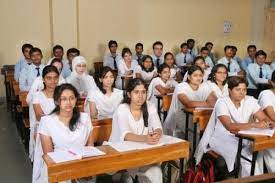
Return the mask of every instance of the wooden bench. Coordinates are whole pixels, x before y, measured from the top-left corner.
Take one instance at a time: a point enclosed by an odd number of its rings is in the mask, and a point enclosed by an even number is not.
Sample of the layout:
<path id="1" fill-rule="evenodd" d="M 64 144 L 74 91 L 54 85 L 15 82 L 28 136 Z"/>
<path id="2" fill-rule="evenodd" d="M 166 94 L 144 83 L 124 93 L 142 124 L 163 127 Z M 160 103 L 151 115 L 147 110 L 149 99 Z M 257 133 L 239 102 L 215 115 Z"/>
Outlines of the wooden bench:
<path id="1" fill-rule="evenodd" d="M 99 144 L 101 145 L 104 141 L 108 141 L 111 134 L 112 128 L 112 119 L 110 118 L 106 119 L 92 121 L 93 129 L 93 139 L 95 144 Z"/>
<path id="2" fill-rule="evenodd" d="M 161 117 L 161 113 L 163 113 L 163 117 L 162 121 L 164 122 L 167 116 L 167 114 L 169 110 L 172 100 L 172 92 L 171 94 L 163 95 L 156 95 L 157 101 L 158 99 L 157 105 L 159 117 Z M 161 104 L 161 100 L 162 102 L 162 107 Z"/>
<path id="3" fill-rule="evenodd" d="M 86 106 L 84 106 L 86 98 L 80 98 L 79 100 L 78 98 L 76 105 L 78 109 L 79 112 L 84 112 L 84 107 Z"/>

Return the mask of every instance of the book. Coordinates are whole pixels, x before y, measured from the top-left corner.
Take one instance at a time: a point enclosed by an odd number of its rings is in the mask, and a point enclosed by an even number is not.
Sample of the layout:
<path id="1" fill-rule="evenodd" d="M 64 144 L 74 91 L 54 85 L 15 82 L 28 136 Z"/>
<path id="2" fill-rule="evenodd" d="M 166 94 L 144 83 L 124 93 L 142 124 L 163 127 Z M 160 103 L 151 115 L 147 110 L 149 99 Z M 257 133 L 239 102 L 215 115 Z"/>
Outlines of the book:
<path id="1" fill-rule="evenodd" d="M 248 130 L 242 130 L 237 133 L 241 134 L 256 135 L 262 135 L 272 137 L 274 133 L 275 129 L 271 129 L 267 128 L 266 129 L 256 128 L 252 128 Z"/>

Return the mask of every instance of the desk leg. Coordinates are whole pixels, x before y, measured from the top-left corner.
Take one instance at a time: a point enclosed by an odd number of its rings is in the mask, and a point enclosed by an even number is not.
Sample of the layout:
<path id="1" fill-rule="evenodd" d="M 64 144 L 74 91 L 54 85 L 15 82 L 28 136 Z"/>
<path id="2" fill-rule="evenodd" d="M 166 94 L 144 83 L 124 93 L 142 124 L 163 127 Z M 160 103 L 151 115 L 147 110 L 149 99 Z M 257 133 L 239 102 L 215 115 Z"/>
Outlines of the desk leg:
<path id="1" fill-rule="evenodd" d="M 161 115 L 160 102 L 160 98 L 156 99 L 159 101 L 157 101 L 158 113 L 158 114 L 161 119 Z M 164 120 L 163 119 L 163 121 L 164 121 Z"/>
<path id="2" fill-rule="evenodd" d="M 237 154 L 237 158 L 235 172 L 236 170 L 235 174 L 235 178 L 238 178 L 238 176 L 240 168 L 241 154 L 242 149 L 242 145 L 243 139 L 241 138 L 239 138 L 238 149 Z"/>
<path id="3" fill-rule="evenodd" d="M 193 153 L 192 154 L 196 153 L 195 152 L 197 141 L 197 123 L 193 123 L 194 125 L 193 131 L 194 129 L 193 136 Z"/>
<path id="4" fill-rule="evenodd" d="M 255 172 L 255 166 L 257 158 L 258 152 L 259 151 L 255 151 L 254 153 L 253 151 L 251 166 L 251 171 L 250 176 L 254 176 Z"/>
<path id="5" fill-rule="evenodd" d="M 168 162 L 168 183 L 171 183 L 172 176 L 171 169 L 171 162 Z"/>
<path id="6" fill-rule="evenodd" d="M 183 170 L 184 164 L 184 160 L 182 157 L 180 160 L 180 166 L 179 173 L 179 177 L 180 181 L 178 182 L 183 183 L 184 181 L 184 177 L 182 176 L 184 176 L 183 172 L 184 174 Z"/>
<path id="7" fill-rule="evenodd" d="M 184 113 L 186 114 L 186 119 L 185 132 L 185 140 L 188 140 L 188 135 L 189 121 L 189 114 L 188 113 Z"/>

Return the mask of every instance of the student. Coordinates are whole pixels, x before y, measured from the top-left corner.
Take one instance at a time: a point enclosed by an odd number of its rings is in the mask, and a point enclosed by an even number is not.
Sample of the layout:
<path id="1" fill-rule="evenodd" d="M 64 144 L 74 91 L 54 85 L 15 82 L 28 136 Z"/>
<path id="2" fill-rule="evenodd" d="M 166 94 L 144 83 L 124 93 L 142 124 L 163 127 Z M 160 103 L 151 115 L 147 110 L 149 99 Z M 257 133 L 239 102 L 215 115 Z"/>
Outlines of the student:
<path id="1" fill-rule="evenodd" d="M 132 78 L 133 76 L 133 72 L 138 64 L 136 60 L 132 60 L 132 53 L 130 49 L 128 48 L 123 48 L 122 53 L 122 60 L 119 61 L 118 66 L 118 73 L 116 81 L 116 87 L 120 89 L 123 89 L 125 85 L 127 78 Z M 122 78 L 120 77 L 125 77 L 124 80 L 124 86 L 122 86 Z"/>
<path id="2" fill-rule="evenodd" d="M 211 70 L 215 64 L 211 59 L 209 56 L 209 51 L 207 47 L 202 47 L 200 51 L 200 57 L 201 55 L 204 59 L 207 66 L 207 68 L 208 66 Z"/>
<path id="3" fill-rule="evenodd" d="M 256 46 L 254 45 L 249 45 L 247 48 L 247 50 L 248 56 L 244 58 L 240 65 L 243 70 L 247 71 L 247 67 L 252 63 L 255 63 L 255 57 L 257 50 Z"/>
<path id="4" fill-rule="evenodd" d="M 156 41 L 153 45 L 153 53 L 152 57 L 153 59 L 154 65 L 158 68 L 159 65 L 163 64 L 164 60 L 163 55 L 163 43 L 159 41 Z"/>
<path id="5" fill-rule="evenodd" d="M 266 85 L 270 83 L 271 76 L 272 72 L 269 65 L 265 64 L 265 63 L 267 55 L 266 54 L 263 50 L 258 50 L 260 51 L 257 51 L 255 56 L 256 58 L 256 63 L 250 63 L 247 69 L 247 79 L 249 84 L 248 87 L 248 95 L 254 96 L 256 98 L 258 97 L 259 91 L 260 89 L 258 85 L 261 84 L 266 84 Z"/>
<path id="6" fill-rule="evenodd" d="M 181 72 L 180 70 L 175 63 L 175 59 L 173 54 L 170 52 L 166 52 L 164 56 L 164 63 L 170 67 L 170 78 L 172 78 L 177 81 L 181 81 L 182 79 Z"/>
<path id="7" fill-rule="evenodd" d="M 105 55 L 103 60 L 103 64 L 104 66 L 108 66 L 115 70 L 119 69 L 118 68 L 119 61 L 122 59 L 120 55 L 118 54 L 117 53 L 118 44 L 117 43 L 115 40 L 110 40 L 108 44 L 109 50 L 110 52 Z"/>
<path id="8" fill-rule="evenodd" d="M 135 78 L 129 82 L 126 90 L 127 94 L 124 99 L 122 104 L 119 105 L 113 116 L 112 129 L 111 135 L 109 141 L 112 142 L 120 142 L 129 141 L 140 142 L 150 144 L 157 144 L 159 141 L 163 133 L 161 123 L 155 106 L 148 102 L 146 102 L 146 89 L 145 84 L 140 78 Z M 157 165 L 150 165 L 143 167 L 127 170 L 132 177 L 138 176 L 138 181 L 141 183 L 149 182 L 152 183 L 162 183 L 162 174 L 160 166 L 156 164 Z"/>
<path id="9" fill-rule="evenodd" d="M 29 156 L 32 162 L 33 160 L 35 143 L 35 139 L 39 122 L 42 116 L 47 115 L 51 113 L 55 107 L 53 96 L 54 90 L 58 83 L 59 77 L 59 73 L 56 67 L 49 65 L 44 68 L 42 74 L 44 89 L 40 91 L 38 91 L 33 94 L 32 101 L 30 101 L 29 105 L 32 105 L 29 110 L 30 110 L 30 130 L 29 151 Z"/>
<path id="10" fill-rule="evenodd" d="M 241 66 L 242 60 L 241 58 L 237 56 L 237 52 L 238 50 L 236 46 L 232 46 L 233 57 L 234 61 L 235 59 L 239 65 L 240 66 Z"/>
<path id="11" fill-rule="evenodd" d="M 143 44 L 142 43 L 138 43 L 135 45 L 135 49 L 136 53 L 133 58 L 140 64 L 141 61 L 143 56 L 144 56 L 143 53 Z"/>
<path id="12" fill-rule="evenodd" d="M 188 52 L 191 56 L 192 54 L 193 59 L 194 58 L 198 55 L 198 51 L 196 47 L 195 46 L 195 40 L 193 39 L 189 39 L 187 40 Z"/>
<path id="13" fill-rule="evenodd" d="M 74 48 L 70 48 L 69 50 L 68 48 L 66 55 L 67 55 L 68 65 L 71 72 L 72 70 L 72 61 L 74 57 L 79 56 L 80 56 L 80 51 L 78 49 Z"/>
<path id="14" fill-rule="evenodd" d="M 30 52 L 29 54 L 30 50 L 34 47 L 30 44 L 24 44 L 22 47 L 22 52 L 24 57 L 19 59 L 15 66 L 14 71 L 14 78 L 17 82 L 19 80 L 19 76 L 21 71 L 22 71 L 25 66 L 31 65 L 32 61 L 30 57 Z"/>
<path id="15" fill-rule="evenodd" d="M 44 67 L 44 64 L 41 63 L 41 61 L 43 57 L 42 53 L 40 49 L 36 47 L 35 47 L 30 50 L 30 57 L 32 61 L 32 63 L 30 66 L 26 67 L 25 66 L 21 72 L 20 71 L 19 83 L 19 87 L 21 91 L 29 91 L 32 85 L 34 80 L 42 74 L 42 71 Z"/>
<path id="16" fill-rule="evenodd" d="M 176 55 L 176 64 L 178 67 L 182 67 L 192 63 L 193 59 L 193 56 L 192 55 L 188 53 L 188 47 L 187 43 L 182 43 L 180 46 L 181 52 Z"/>
<path id="17" fill-rule="evenodd" d="M 209 52 L 209 54 L 208 54 L 212 61 L 213 61 L 214 65 L 216 64 L 217 60 L 217 59 L 212 51 L 213 47 L 214 46 L 212 42 L 206 42 L 205 47 L 207 47 Z"/>
<path id="18" fill-rule="evenodd" d="M 93 77 L 87 74 L 87 67 L 85 58 L 81 56 L 75 56 L 72 62 L 72 68 L 73 70 L 70 76 L 66 78 L 66 82 L 72 84 L 78 91 L 81 97 L 86 97 L 88 93 L 90 90 L 93 91 L 98 89 L 96 85 Z"/>
<path id="19" fill-rule="evenodd" d="M 100 90 L 91 91 L 89 92 L 84 105 L 85 105 L 85 113 L 86 111 L 90 115 L 92 119 L 101 119 L 112 118 L 114 112 L 123 99 L 123 91 L 118 89 L 114 88 L 114 80 L 115 80 L 113 71 L 110 67 L 106 66 L 104 66 L 99 76 L 99 80 L 97 81 L 97 85 L 99 89 Z"/>
<path id="20" fill-rule="evenodd" d="M 151 56 L 147 55 L 144 55 L 141 60 L 139 65 L 136 66 L 134 72 L 134 78 L 140 78 L 144 80 L 146 84 L 148 84 L 149 85 L 152 79 L 158 75 L 157 73 L 157 69 L 154 66 L 154 64 Z"/>
<path id="21" fill-rule="evenodd" d="M 63 84 L 55 88 L 53 99 L 54 97 L 55 108 L 51 114 L 41 118 L 38 130 L 38 135 L 36 141 L 35 157 L 34 161 L 33 170 L 33 183 L 48 182 L 47 168 L 45 163 L 42 158 L 43 154 L 56 151 L 64 150 L 68 150 L 73 147 L 80 148 L 86 146 L 93 146 L 92 131 L 92 124 L 89 115 L 85 113 L 78 112 L 76 105 L 77 100 L 79 97 L 77 90 L 70 84 Z"/>
<path id="22" fill-rule="evenodd" d="M 203 80 L 203 70 L 198 66 L 192 65 L 188 70 L 188 77 L 187 82 L 183 82 L 177 85 L 173 94 L 172 99 L 171 105 L 166 120 L 165 118 L 164 127 L 168 134 L 174 134 L 178 137 L 183 138 L 185 130 L 185 115 L 182 111 L 183 107 L 193 108 L 198 107 L 213 107 L 217 99 L 215 94 L 212 90 L 207 83 L 202 82 Z"/>
<path id="23" fill-rule="evenodd" d="M 221 64 L 218 64 L 213 67 L 209 76 L 208 79 L 207 83 L 210 87 L 215 93 L 217 98 L 219 98 L 223 97 L 228 96 L 228 88 L 227 81 L 228 73 L 227 68 L 225 65 Z"/>
<path id="24" fill-rule="evenodd" d="M 168 65 L 164 64 L 163 64 L 158 67 L 158 73 L 159 77 L 154 78 L 151 82 L 148 88 L 148 91 L 147 100 L 156 105 L 154 106 L 157 107 L 157 100 L 156 95 L 165 95 L 171 93 L 173 93 L 176 85 L 178 84 L 174 79 L 170 77 L 170 68 Z"/>
<path id="25" fill-rule="evenodd" d="M 247 81 L 243 78 L 236 76 L 234 76 L 228 79 L 229 96 L 219 99 L 216 104 L 214 108 L 213 112 L 206 129 L 200 142 L 197 148 L 195 155 L 197 161 L 195 162 L 199 163 L 203 154 L 204 153 L 210 150 L 213 150 L 224 158 L 229 172 L 233 171 L 237 152 L 239 139 L 234 134 L 241 130 L 247 130 L 253 128 L 265 128 L 269 127 L 269 123 L 267 122 L 267 118 L 254 98 L 246 95 L 247 85 Z M 241 173 L 240 171 L 242 177 L 250 175 L 251 163 L 241 158 Z M 246 141 L 243 145 L 242 151 L 242 155 L 249 159 L 252 159 L 251 144 Z M 261 154 L 259 154 L 255 169 L 255 175 L 261 174 L 263 167 L 261 161 L 262 161 Z"/>
<path id="26" fill-rule="evenodd" d="M 228 68 L 228 72 L 229 76 L 231 76 L 244 75 L 243 71 L 241 71 L 240 67 L 236 60 L 233 59 L 233 55 L 232 46 L 226 45 L 224 48 L 224 50 L 225 56 L 219 60 L 218 61 L 217 63 L 222 64 L 223 64 Z"/>
<path id="27" fill-rule="evenodd" d="M 275 71 L 275 61 L 273 61 L 270 66 L 273 71 Z"/>

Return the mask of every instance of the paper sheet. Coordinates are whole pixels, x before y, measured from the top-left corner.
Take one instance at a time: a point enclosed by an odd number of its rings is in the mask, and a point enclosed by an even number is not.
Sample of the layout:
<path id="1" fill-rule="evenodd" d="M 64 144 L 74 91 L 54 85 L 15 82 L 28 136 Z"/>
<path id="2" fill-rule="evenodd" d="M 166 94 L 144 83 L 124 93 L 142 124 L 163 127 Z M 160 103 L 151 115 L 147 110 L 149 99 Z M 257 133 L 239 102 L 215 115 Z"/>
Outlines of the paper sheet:
<path id="1" fill-rule="evenodd" d="M 244 130 L 237 132 L 240 134 L 244 134 L 259 135 L 264 135 L 272 137 L 274 133 L 275 129 L 264 129 L 256 128 L 252 128 L 248 130 Z"/>

